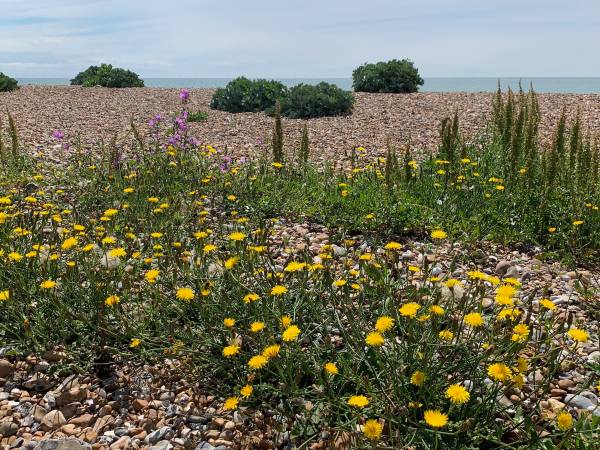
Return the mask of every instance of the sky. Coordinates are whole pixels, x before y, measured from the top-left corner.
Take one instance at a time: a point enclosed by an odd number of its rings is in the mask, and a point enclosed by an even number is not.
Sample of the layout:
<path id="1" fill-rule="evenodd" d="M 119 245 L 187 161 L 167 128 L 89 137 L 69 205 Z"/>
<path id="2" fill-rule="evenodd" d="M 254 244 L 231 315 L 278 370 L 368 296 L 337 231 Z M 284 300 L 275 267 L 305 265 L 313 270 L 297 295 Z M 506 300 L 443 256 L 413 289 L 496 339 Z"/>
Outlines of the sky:
<path id="1" fill-rule="evenodd" d="M 600 0 L 590 0 L 287 0 L 0 0 L 0 71 L 15 77 L 72 77 L 89 66 L 104 62 L 133 70 L 143 77 L 233 77 L 237 76 L 291 78 L 350 77 L 354 68 L 365 62 L 407 58 L 413 61 L 423 77 L 589 77 L 600 76 Z"/>

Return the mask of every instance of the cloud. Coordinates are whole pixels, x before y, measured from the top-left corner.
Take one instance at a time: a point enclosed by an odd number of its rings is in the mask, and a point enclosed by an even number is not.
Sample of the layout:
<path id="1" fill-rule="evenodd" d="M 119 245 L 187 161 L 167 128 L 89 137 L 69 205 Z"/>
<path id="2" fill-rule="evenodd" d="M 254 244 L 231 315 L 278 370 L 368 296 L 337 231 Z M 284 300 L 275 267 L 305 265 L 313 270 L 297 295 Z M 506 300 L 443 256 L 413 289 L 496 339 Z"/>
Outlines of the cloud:
<path id="1" fill-rule="evenodd" d="M 283 77 L 348 77 L 354 67 L 364 62 L 406 57 L 414 60 L 424 76 L 596 76 L 600 74 L 600 60 L 592 56 L 600 52 L 600 3 L 586 0 L 527 0 L 453 0 L 422 0 L 418 2 L 403 0 L 371 0 L 367 3 L 355 0 L 311 0 L 282 2 L 278 0 L 180 0 L 176 2 L 151 0 L 0 0 L 0 68 L 18 77 L 70 77 L 91 64 L 106 62 L 132 69 L 145 77 L 231 77 L 237 75 Z"/>

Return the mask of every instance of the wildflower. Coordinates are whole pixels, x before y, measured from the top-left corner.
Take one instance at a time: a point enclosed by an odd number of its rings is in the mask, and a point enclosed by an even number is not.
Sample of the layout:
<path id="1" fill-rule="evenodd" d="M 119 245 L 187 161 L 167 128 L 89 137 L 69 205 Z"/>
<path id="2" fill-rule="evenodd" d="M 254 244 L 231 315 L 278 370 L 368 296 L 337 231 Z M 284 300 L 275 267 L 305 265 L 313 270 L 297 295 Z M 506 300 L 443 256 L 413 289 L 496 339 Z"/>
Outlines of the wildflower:
<path id="1" fill-rule="evenodd" d="M 369 401 L 366 396 L 361 395 L 357 395 L 359 396 L 353 396 L 348 399 L 347 403 L 350 407 L 351 406 L 359 408 L 363 408 L 366 407 L 369 403 Z"/>
<path id="2" fill-rule="evenodd" d="M 273 168 L 279 169 L 283 167 L 283 164 L 278 162 L 274 162 L 271 164 Z"/>
<path id="3" fill-rule="evenodd" d="M 124 248 L 114 248 L 109 251 L 108 254 L 111 258 L 125 257 L 127 254 Z"/>
<path id="4" fill-rule="evenodd" d="M 551 234 L 556 232 L 556 227 L 549 227 L 548 230 L 549 234 L 550 232 Z"/>
<path id="5" fill-rule="evenodd" d="M 276 296 L 285 294 L 288 291 L 286 287 L 281 285 L 275 285 L 271 290 L 271 295 L 272 295 Z"/>
<path id="6" fill-rule="evenodd" d="M 235 319 L 231 318 L 225 318 L 223 321 L 225 327 L 229 328 L 233 328 L 234 327 L 236 322 Z"/>
<path id="7" fill-rule="evenodd" d="M 397 242 L 391 241 L 384 246 L 384 249 L 389 250 L 398 250 L 402 248 L 402 246 L 401 244 Z"/>
<path id="8" fill-rule="evenodd" d="M 336 364 L 332 362 L 329 362 L 324 365 L 324 367 L 325 371 L 330 375 L 337 375 L 339 371 L 337 366 Z"/>
<path id="9" fill-rule="evenodd" d="M 363 427 L 363 434 L 369 439 L 374 440 L 378 440 L 383 430 L 383 426 L 378 420 L 372 419 L 368 419 Z"/>
<path id="10" fill-rule="evenodd" d="M 383 345 L 385 341 L 383 336 L 378 332 L 371 332 L 366 336 L 365 341 L 367 345 L 372 346 L 381 346 Z"/>
<path id="11" fill-rule="evenodd" d="M 470 394 L 462 385 L 458 384 L 453 384 L 448 387 L 445 394 L 448 399 L 455 404 L 462 404 L 468 402 L 470 398 Z"/>
<path id="12" fill-rule="evenodd" d="M 272 359 L 278 356 L 281 347 L 277 344 L 273 344 L 269 346 L 266 346 L 261 355 L 269 359 Z"/>
<path id="13" fill-rule="evenodd" d="M 185 287 L 187 288 L 181 288 L 177 289 L 176 293 L 176 297 L 180 300 L 187 301 L 189 302 L 195 298 L 195 292 L 190 288 Z"/>
<path id="14" fill-rule="evenodd" d="M 94 248 L 94 244 L 87 244 L 80 250 L 87 253 L 88 252 L 92 251 Z"/>
<path id="15" fill-rule="evenodd" d="M 573 427 L 573 419 L 570 413 L 566 412 L 567 411 L 562 411 L 557 415 L 556 420 L 556 424 L 558 428 L 562 431 L 566 431 Z"/>
<path id="16" fill-rule="evenodd" d="M 258 294 L 252 293 L 248 293 L 250 294 L 246 294 L 243 299 L 244 303 L 249 304 L 249 303 L 257 301 L 260 298 Z"/>
<path id="17" fill-rule="evenodd" d="M 268 361 L 267 357 L 262 355 L 254 355 L 248 362 L 248 364 L 249 368 L 255 370 L 263 368 L 267 363 Z"/>
<path id="18" fill-rule="evenodd" d="M 442 340 L 446 341 L 450 341 L 453 339 L 454 335 L 452 331 L 448 330 L 443 330 L 439 332 L 438 335 Z"/>
<path id="19" fill-rule="evenodd" d="M 12 252 L 7 255 L 7 256 L 10 261 L 18 262 L 22 260 L 23 258 L 23 256 L 17 252 Z"/>
<path id="20" fill-rule="evenodd" d="M 574 222 L 573 220 L 573 225 L 576 226 L 582 225 L 585 222 L 582 220 L 575 220 Z"/>
<path id="21" fill-rule="evenodd" d="M 129 347 L 131 348 L 135 348 L 139 346 L 141 343 L 142 342 L 141 339 L 137 338 L 132 338 L 134 339 L 131 339 Z"/>
<path id="22" fill-rule="evenodd" d="M 234 396 L 227 398 L 223 406 L 224 410 L 233 410 L 237 408 L 238 406 L 239 401 L 239 397 L 235 396 Z"/>
<path id="23" fill-rule="evenodd" d="M 541 300 L 540 299 L 540 304 L 542 307 L 551 311 L 557 308 L 556 304 L 551 301 L 550 299 L 545 298 Z"/>
<path id="24" fill-rule="evenodd" d="M 587 342 L 589 337 L 588 333 L 585 330 L 577 328 L 572 328 L 567 333 L 574 341 L 579 342 Z"/>
<path id="25" fill-rule="evenodd" d="M 431 233 L 431 238 L 434 239 L 438 240 L 442 240 L 447 238 L 447 233 L 444 231 L 440 229 L 436 229 L 438 230 L 433 230 Z"/>
<path id="26" fill-rule="evenodd" d="M 394 323 L 394 319 L 392 317 L 388 316 L 381 316 L 376 322 L 375 327 L 376 331 L 380 333 L 383 333 L 389 330 L 393 327 Z"/>
<path id="27" fill-rule="evenodd" d="M 6 301 L 9 300 L 10 296 L 10 294 L 9 290 L 3 290 L 5 291 L 0 291 L 0 302 Z"/>
<path id="28" fill-rule="evenodd" d="M 63 250 L 69 250 L 74 247 L 78 244 L 78 239 L 75 237 L 72 237 L 68 238 L 62 243 L 61 248 Z"/>
<path id="29" fill-rule="evenodd" d="M 245 239 L 246 237 L 246 235 L 244 233 L 240 232 L 234 232 L 229 235 L 229 239 L 233 241 L 241 241 Z"/>
<path id="30" fill-rule="evenodd" d="M 284 331 L 282 335 L 282 340 L 285 342 L 296 341 L 301 331 L 296 325 L 291 325 Z"/>
<path id="31" fill-rule="evenodd" d="M 132 193 L 134 192 L 134 188 L 130 187 L 128 187 L 123 189 L 123 192 L 127 194 Z"/>
<path id="32" fill-rule="evenodd" d="M 245 398 L 249 398 L 252 395 L 253 391 L 253 386 L 252 386 L 248 384 L 246 385 L 240 389 L 240 395 Z"/>
<path id="33" fill-rule="evenodd" d="M 120 298 L 116 295 L 112 295 L 108 297 L 107 297 L 105 301 L 106 306 L 112 307 L 120 302 Z"/>
<path id="34" fill-rule="evenodd" d="M 339 279 L 334 281 L 333 285 L 337 287 L 341 287 L 347 284 L 347 281 L 342 279 Z"/>
<path id="35" fill-rule="evenodd" d="M 152 284 L 155 283 L 160 273 L 160 271 L 156 269 L 152 269 L 148 271 L 147 271 L 145 275 L 145 279 L 148 283 Z"/>
<path id="36" fill-rule="evenodd" d="M 487 371 L 488 375 L 493 379 L 497 381 L 503 382 L 508 380 L 512 377 L 512 372 L 509 367 L 502 363 L 494 363 L 489 365 Z"/>
<path id="37" fill-rule="evenodd" d="M 414 302 L 410 302 L 403 305 L 399 310 L 399 311 L 401 315 L 406 317 L 415 318 L 417 312 L 421 307 L 419 304 Z"/>
<path id="38" fill-rule="evenodd" d="M 291 317 L 287 316 L 282 316 L 280 320 L 281 324 L 282 327 L 285 328 L 289 327 L 291 325 L 292 321 Z"/>
<path id="39" fill-rule="evenodd" d="M 301 270 L 305 268 L 307 264 L 302 262 L 291 261 L 284 269 L 285 272 L 296 272 Z"/>
<path id="40" fill-rule="evenodd" d="M 416 371 L 411 375 L 410 382 L 410 383 L 416 386 L 421 386 L 424 382 L 426 378 L 426 376 L 424 372 L 420 371 Z"/>
<path id="41" fill-rule="evenodd" d="M 428 425 L 433 428 L 440 428 L 444 426 L 448 423 L 448 416 L 440 411 L 438 410 L 426 410 L 424 413 L 424 419 L 427 424 Z"/>
<path id="42" fill-rule="evenodd" d="M 103 238 L 101 242 L 106 245 L 111 245 L 116 243 L 116 239 L 113 237 L 110 236 Z"/>
<path id="43" fill-rule="evenodd" d="M 40 288 L 45 289 L 51 289 L 55 287 L 56 286 L 56 282 L 52 280 L 45 280 L 40 284 Z"/>
<path id="44" fill-rule="evenodd" d="M 432 314 L 440 316 L 444 314 L 445 312 L 444 308 L 438 305 L 432 305 L 429 309 Z"/>
<path id="45" fill-rule="evenodd" d="M 224 264 L 225 269 L 230 270 L 236 265 L 239 260 L 239 257 L 235 256 L 237 257 L 232 257 L 227 259 Z"/>
<path id="46" fill-rule="evenodd" d="M 525 324 L 517 324 L 513 329 L 512 341 L 517 342 L 521 342 L 526 341 L 530 331 L 528 326 Z"/>
<path id="47" fill-rule="evenodd" d="M 256 333 L 264 329 L 265 328 L 265 324 L 264 322 L 256 321 L 251 324 L 250 329 L 252 332 Z"/>
<path id="48" fill-rule="evenodd" d="M 222 354 L 226 357 L 230 357 L 234 356 L 238 354 L 240 350 L 240 346 L 232 344 L 227 346 L 223 348 Z"/>

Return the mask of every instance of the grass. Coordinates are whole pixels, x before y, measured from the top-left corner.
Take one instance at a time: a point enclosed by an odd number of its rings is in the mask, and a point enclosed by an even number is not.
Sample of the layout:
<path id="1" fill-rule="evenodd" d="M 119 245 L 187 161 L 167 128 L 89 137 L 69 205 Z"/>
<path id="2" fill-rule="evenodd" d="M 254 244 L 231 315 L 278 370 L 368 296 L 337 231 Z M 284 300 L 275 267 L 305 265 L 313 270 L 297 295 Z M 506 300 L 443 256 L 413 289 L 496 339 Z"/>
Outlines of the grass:
<path id="1" fill-rule="evenodd" d="M 598 250 L 598 179 L 576 176 L 588 164 L 583 138 L 561 139 L 561 130 L 547 156 L 531 157 L 531 124 L 530 115 L 507 126 L 508 115 L 522 107 L 535 110 L 535 96 L 530 94 L 497 106 L 498 125 L 476 144 L 462 143 L 457 122 L 446 122 L 439 157 L 414 162 L 408 148 L 399 157 L 391 147 L 386 158 L 368 162 L 364 150 L 358 148 L 347 172 L 292 159 L 279 163 L 262 160 L 241 163 L 209 146 L 193 146 L 180 117 L 148 143 L 141 142 L 129 159 L 113 143 L 91 155 L 78 149 L 62 169 L 9 152 L 3 160 L 0 196 L 0 344 L 16 356 L 60 346 L 82 370 L 98 370 L 98 365 L 127 359 L 158 362 L 166 356 L 174 358 L 205 387 L 223 398 L 224 409 L 273 408 L 293 423 L 292 438 L 299 448 L 308 447 L 322 429 L 349 438 L 353 448 L 397 448 L 410 445 L 420 448 L 531 448 L 532 442 L 540 448 L 593 448 L 599 420 L 588 415 L 573 416 L 570 407 L 552 416 L 541 416 L 540 404 L 565 361 L 575 359 L 578 345 L 597 336 L 597 324 L 574 323 L 544 300 L 545 290 L 522 296 L 520 281 L 488 275 L 475 263 L 458 259 L 450 265 L 469 264 L 461 279 L 433 276 L 430 260 L 407 264 L 401 260 L 402 241 L 417 235 L 437 261 L 453 240 L 490 239 L 508 243 L 531 243 L 577 263 Z M 345 249 L 346 258 L 336 257 L 330 245 L 322 245 L 317 259 L 306 249 L 287 249 L 289 242 L 275 240 L 287 223 L 313 221 L 334 227 L 333 241 Z M 599 366 L 589 366 L 584 389 L 598 385 Z M 508 409 L 497 398 L 518 392 L 521 399 Z M 525 377 L 538 368 L 544 379 L 524 388 Z M 482 306 L 483 297 L 496 299 L 490 309 Z M 533 301 L 541 303 L 541 312 L 533 312 Z"/>

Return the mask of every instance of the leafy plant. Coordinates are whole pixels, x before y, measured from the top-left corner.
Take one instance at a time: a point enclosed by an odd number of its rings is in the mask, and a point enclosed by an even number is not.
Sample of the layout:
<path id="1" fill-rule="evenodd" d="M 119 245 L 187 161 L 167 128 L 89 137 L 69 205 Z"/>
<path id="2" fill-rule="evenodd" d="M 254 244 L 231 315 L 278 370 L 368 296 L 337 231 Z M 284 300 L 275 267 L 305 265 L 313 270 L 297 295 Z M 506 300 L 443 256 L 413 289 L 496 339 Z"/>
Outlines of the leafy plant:
<path id="1" fill-rule="evenodd" d="M 99 86 L 113 88 L 138 87 L 144 87 L 144 82 L 137 74 L 129 70 L 118 68 L 114 68 L 109 64 L 102 64 L 99 66 L 92 66 L 76 75 L 71 81 L 71 85 L 81 85 L 87 87 Z"/>
<path id="2" fill-rule="evenodd" d="M 194 112 L 190 112 L 187 118 L 188 122 L 199 122 L 208 120 L 208 112 L 204 111 L 198 111 Z"/>
<path id="3" fill-rule="evenodd" d="M 1 72 L 0 73 L 0 92 L 5 92 L 12 91 L 18 88 L 18 83 L 15 79 L 8 76 Z"/>
<path id="4" fill-rule="evenodd" d="M 406 93 L 417 92 L 420 85 L 423 85 L 424 81 L 419 75 L 418 70 L 414 65 L 414 63 L 406 59 L 399 60 L 394 59 L 387 62 L 370 63 L 365 63 L 354 70 L 352 75 L 354 90 L 360 92 L 383 93 Z"/>
<path id="5" fill-rule="evenodd" d="M 346 115 L 352 112 L 355 99 L 351 92 L 345 91 L 336 85 L 324 82 L 315 85 L 299 84 L 289 89 L 288 93 L 281 101 L 281 112 L 286 117 L 295 119 L 300 118 L 304 119 L 328 116 L 333 116 Z"/>
<path id="6" fill-rule="evenodd" d="M 244 77 L 238 77 L 227 84 L 225 88 L 220 88 L 215 91 L 211 101 L 211 108 L 235 113 L 244 112 L 255 112 L 262 111 L 275 106 L 276 100 L 284 96 L 287 89 L 282 83 L 274 80 L 269 81 L 264 79 L 251 80 Z"/>

